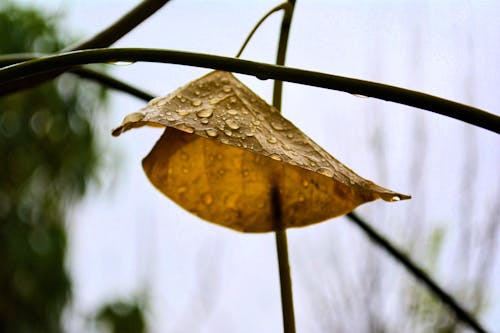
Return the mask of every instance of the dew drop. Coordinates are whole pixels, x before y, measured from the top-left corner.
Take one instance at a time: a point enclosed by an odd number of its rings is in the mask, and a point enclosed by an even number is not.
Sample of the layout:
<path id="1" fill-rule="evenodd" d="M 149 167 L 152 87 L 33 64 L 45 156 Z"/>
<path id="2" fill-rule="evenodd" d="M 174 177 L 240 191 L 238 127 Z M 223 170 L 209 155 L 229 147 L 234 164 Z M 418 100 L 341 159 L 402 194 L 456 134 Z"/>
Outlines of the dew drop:
<path id="1" fill-rule="evenodd" d="M 399 201 L 402 199 L 398 196 L 394 196 L 389 200 L 393 202 L 395 201 Z"/>
<path id="2" fill-rule="evenodd" d="M 179 194 L 185 193 L 187 190 L 188 189 L 184 186 L 182 186 L 178 188 L 177 191 Z"/>
<path id="3" fill-rule="evenodd" d="M 136 113 L 132 113 L 126 116 L 123 121 L 124 123 L 133 122 L 137 122 L 142 120 L 145 116 L 143 113 L 135 112 Z"/>
<path id="4" fill-rule="evenodd" d="M 218 103 L 218 99 L 214 98 L 212 98 L 209 103 L 211 105 L 217 104 Z"/>
<path id="5" fill-rule="evenodd" d="M 202 101 L 198 99 L 194 99 L 191 104 L 195 107 L 200 106 L 202 103 Z"/>
<path id="6" fill-rule="evenodd" d="M 230 100 L 231 103 L 236 103 L 237 101 L 236 97 L 231 97 Z"/>
<path id="7" fill-rule="evenodd" d="M 189 173 L 189 169 L 187 168 L 183 168 L 182 170 L 184 174 L 188 174 Z"/>
<path id="8" fill-rule="evenodd" d="M 287 133 L 287 137 L 290 139 L 293 138 L 293 134 L 289 133 L 288 135 Z"/>
<path id="9" fill-rule="evenodd" d="M 223 88 L 223 91 L 227 93 L 229 93 L 231 91 L 231 87 L 229 85 L 225 85 Z"/>
<path id="10" fill-rule="evenodd" d="M 195 95 L 198 96 L 200 95 L 200 92 L 199 91 L 195 91 Z"/>
<path id="11" fill-rule="evenodd" d="M 206 133 L 209 137 L 216 137 L 218 135 L 218 131 L 214 129 L 208 129 L 207 128 Z"/>
<path id="12" fill-rule="evenodd" d="M 305 200 L 304 196 L 301 196 L 298 198 L 299 202 L 304 202 Z"/>
<path id="13" fill-rule="evenodd" d="M 268 142 L 272 144 L 273 144 L 277 143 L 277 139 L 275 137 L 271 137 L 267 139 Z"/>
<path id="14" fill-rule="evenodd" d="M 224 132 L 227 136 L 232 136 L 232 132 L 228 129 L 225 129 Z"/>
<path id="15" fill-rule="evenodd" d="M 209 108 L 205 109 L 203 109 L 197 112 L 196 113 L 197 116 L 201 118 L 206 118 L 211 117 L 213 113 L 213 109 Z"/>
<path id="16" fill-rule="evenodd" d="M 209 122 L 208 118 L 203 118 L 199 121 L 203 124 L 208 124 Z"/>
<path id="17" fill-rule="evenodd" d="M 324 175 L 328 177 L 333 177 L 334 174 L 332 170 L 328 168 L 321 168 L 317 170 L 317 172 Z"/>
<path id="18" fill-rule="evenodd" d="M 190 113 L 189 112 L 189 111 L 185 109 L 179 109 L 175 111 L 181 116 L 184 116 Z"/>
<path id="19" fill-rule="evenodd" d="M 228 119 L 225 121 L 226 123 L 231 129 L 236 130 L 240 128 L 240 125 L 233 119 Z"/>
<path id="20" fill-rule="evenodd" d="M 282 125 L 282 124 L 275 122 L 271 122 L 272 129 L 273 127 L 276 130 L 280 131 L 284 129 Z"/>
<path id="21" fill-rule="evenodd" d="M 184 124 L 180 124 L 176 126 L 176 128 L 182 131 L 189 133 L 194 133 L 194 128 L 188 126 Z"/>
<path id="22" fill-rule="evenodd" d="M 161 107 L 167 104 L 168 101 L 166 99 L 162 99 L 157 102 L 157 106 Z"/>
<path id="23" fill-rule="evenodd" d="M 276 154 L 274 154 L 270 156 L 271 158 L 277 161 L 281 161 L 282 160 L 280 156 Z"/>
<path id="24" fill-rule="evenodd" d="M 309 182 L 307 180 L 303 180 L 302 185 L 303 183 L 303 186 L 307 188 L 309 186 Z"/>
<path id="25" fill-rule="evenodd" d="M 226 111 L 228 112 L 227 113 L 231 115 L 237 115 L 238 113 L 238 111 L 234 109 L 230 109 Z"/>
<path id="26" fill-rule="evenodd" d="M 252 124 L 256 125 L 254 126 L 259 126 L 260 125 L 260 121 L 259 120 L 255 120 L 251 122 L 253 123 Z"/>

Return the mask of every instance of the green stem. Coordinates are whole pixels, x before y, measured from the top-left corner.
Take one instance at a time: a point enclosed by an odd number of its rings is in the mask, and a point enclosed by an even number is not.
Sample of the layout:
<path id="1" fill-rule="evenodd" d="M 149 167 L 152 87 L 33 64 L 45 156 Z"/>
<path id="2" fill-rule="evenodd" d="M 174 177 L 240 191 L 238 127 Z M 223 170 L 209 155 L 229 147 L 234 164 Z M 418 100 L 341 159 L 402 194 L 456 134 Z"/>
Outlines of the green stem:
<path id="1" fill-rule="evenodd" d="M 319 87 L 372 97 L 407 105 L 437 113 L 469 123 L 500 134 L 500 117 L 470 106 L 422 93 L 379 83 L 309 71 L 226 57 L 178 51 L 152 49 L 118 48 L 120 49 L 99 49 L 70 52 L 41 58 L 6 67 L 0 70 L 0 96 L 4 94 L 4 89 L 9 85 L 8 81 L 18 79 L 27 81 L 26 77 L 42 72 L 86 64 L 119 61 L 140 61 L 169 63 L 216 69 L 244 74 L 253 75 L 263 79 L 272 79 Z"/>
<path id="2" fill-rule="evenodd" d="M 285 333 L 295 333 L 295 323 L 293 299 L 293 292 L 288 252 L 288 246 L 286 230 L 283 225 L 281 210 L 281 203 L 279 189 L 274 189 L 272 198 L 275 215 L 276 229 L 275 236 L 279 270 L 282 308 L 283 325 Z M 288 0 L 281 27 L 277 54 L 276 65 L 281 66 L 285 64 L 286 53 L 291 22 L 295 5 L 295 0 Z M 273 106 L 281 111 L 282 89 L 282 81 L 275 80 L 273 92 Z"/>
<path id="3" fill-rule="evenodd" d="M 423 269 L 419 267 L 408 257 L 400 251 L 367 223 L 354 213 L 350 213 L 346 215 L 352 222 L 362 229 L 363 232 L 373 241 L 383 248 L 400 263 L 404 265 L 407 270 L 417 279 L 428 287 L 432 293 L 436 296 L 454 312 L 457 318 L 468 325 L 477 332 L 482 333 L 487 332 L 474 317 L 470 314 L 449 294 L 436 283 Z"/>

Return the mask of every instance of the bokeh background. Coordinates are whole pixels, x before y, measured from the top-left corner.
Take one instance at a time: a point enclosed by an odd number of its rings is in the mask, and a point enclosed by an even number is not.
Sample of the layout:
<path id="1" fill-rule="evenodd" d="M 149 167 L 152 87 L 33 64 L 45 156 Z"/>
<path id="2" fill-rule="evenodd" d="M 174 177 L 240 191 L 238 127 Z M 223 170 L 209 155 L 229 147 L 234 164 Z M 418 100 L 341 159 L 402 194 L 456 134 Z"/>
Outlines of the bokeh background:
<path id="1" fill-rule="evenodd" d="M 140 332 L 278 332 L 282 330 L 278 271 L 273 234 L 242 235 L 200 220 L 176 206 L 149 184 L 139 164 L 162 133 L 159 129 L 137 129 L 115 139 L 109 134 L 125 115 L 142 107 L 145 103 L 122 93 L 106 91 L 66 74 L 57 81 L 38 90 L 0 100 L 1 173 L 0 204 L 1 260 L 0 328 L 7 332 L 39 331 L 94 332 Z M 500 331 L 499 205 L 500 191 L 500 141 L 497 135 L 439 115 L 370 98 L 294 84 L 284 84 L 282 113 L 325 149 L 361 175 L 391 189 L 413 195 L 411 200 L 397 203 L 375 202 L 358 208 L 358 213 L 419 263 L 491 331 Z M 286 65 L 290 66 L 382 82 L 437 95 L 499 114 L 500 58 L 500 4 L 496 1 L 342 1 L 298 1 L 293 17 Z M 372 243 L 348 219 L 341 218 L 288 232 L 297 326 L 297 332 L 462 332 L 468 330 L 401 267 Z M 270 9 L 279 3 L 275 1 L 172 1 L 113 46 L 152 47 L 234 56 L 252 27 Z M 14 41 L 10 48 L 2 41 L 1 54 L 25 51 L 53 52 L 102 30 L 137 3 L 130 0 L 18 0 L 1 3 L 0 39 Z M 160 96 L 208 72 L 204 69 L 173 65 L 137 63 L 126 66 L 108 65 L 97 68 Z M 241 58 L 270 63 L 274 61 L 282 14 L 275 14 L 258 30 Z M 236 75 L 266 100 L 271 102 L 272 82 L 241 75 Z M 35 7 L 41 14 L 30 12 L 30 37 L 10 6 Z M 32 41 L 19 44 L 25 36 Z M 57 35 L 57 42 L 47 36 Z"/>

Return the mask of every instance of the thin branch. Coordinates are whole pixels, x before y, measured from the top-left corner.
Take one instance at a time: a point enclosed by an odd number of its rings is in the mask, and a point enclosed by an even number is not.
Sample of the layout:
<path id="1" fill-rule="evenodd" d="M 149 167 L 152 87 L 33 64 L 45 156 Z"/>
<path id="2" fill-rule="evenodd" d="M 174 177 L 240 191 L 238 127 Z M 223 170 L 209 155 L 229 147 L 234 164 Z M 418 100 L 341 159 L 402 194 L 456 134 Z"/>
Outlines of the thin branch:
<path id="1" fill-rule="evenodd" d="M 107 28 L 85 41 L 74 46 L 65 48 L 62 52 L 73 51 L 85 49 L 108 47 L 121 38 L 152 15 L 170 0 L 143 0 L 135 7 Z M 28 80 L 15 80 L 8 85 L 0 86 L 0 96 L 12 93 L 38 85 L 55 78 L 66 70 L 62 68 L 55 71 L 50 71 L 46 73 L 38 75 Z"/>
<path id="2" fill-rule="evenodd" d="M 72 47 L 65 48 L 63 51 L 70 51 L 94 48 L 99 48 L 108 47 L 117 41 L 147 19 L 171 0 L 141 0 L 138 5 L 128 12 L 118 20 L 105 29 L 89 39 Z"/>
<path id="3" fill-rule="evenodd" d="M 394 259 L 400 263 L 418 280 L 427 286 L 432 293 L 436 296 L 454 312 L 457 318 L 467 324 L 477 332 L 485 333 L 486 331 L 476 319 L 466 310 L 449 294 L 443 289 L 421 268 L 408 257 L 399 250 L 367 223 L 354 213 L 350 213 L 346 215 L 352 222 L 362 229 L 362 230 L 369 238 L 380 246 L 390 254 Z"/>
<path id="4" fill-rule="evenodd" d="M 288 253 L 288 246 L 286 229 L 282 228 L 282 224 L 281 203 L 279 190 L 275 188 L 272 193 L 273 215 L 277 227 L 275 234 L 277 255 L 278 259 L 280 282 L 282 310 L 283 327 L 285 333 L 296 333 L 293 299 L 293 293 Z M 286 54 L 290 27 L 295 5 L 295 0 L 288 0 L 281 26 L 276 63 L 278 65 L 284 65 Z M 282 82 L 275 79 L 273 93 L 273 106 L 281 111 Z"/>
<path id="5" fill-rule="evenodd" d="M 257 30 L 262 24 L 266 19 L 274 13 L 284 9 L 289 6 L 287 2 L 285 2 L 275 7 L 265 14 L 258 22 L 253 28 L 247 37 L 240 49 L 235 57 L 235 58 L 239 58 L 247 45 Z"/>
<path id="6" fill-rule="evenodd" d="M 379 83 L 309 71 L 226 57 L 187 52 L 154 49 L 118 48 L 116 49 L 101 49 L 77 51 L 54 55 L 9 66 L 0 70 L 0 96 L 4 94 L 3 90 L 11 80 L 22 79 L 41 72 L 81 65 L 85 64 L 118 61 L 139 61 L 169 63 L 217 69 L 256 76 L 262 79 L 272 79 L 319 87 L 372 97 L 407 105 L 437 113 L 469 123 L 500 134 L 500 117 L 477 108 L 419 92 Z"/>
<path id="7" fill-rule="evenodd" d="M 99 83 L 113 89 L 124 92 L 137 97 L 143 100 L 148 101 L 154 98 L 154 95 L 151 94 L 124 82 L 114 78 L 108 75 L 103 74 L 97 71 L 86 68 L 81 68 L 81 67 L 72 70 L 69 72 L 77 75 L 83 78 L 89 79 Z"/>

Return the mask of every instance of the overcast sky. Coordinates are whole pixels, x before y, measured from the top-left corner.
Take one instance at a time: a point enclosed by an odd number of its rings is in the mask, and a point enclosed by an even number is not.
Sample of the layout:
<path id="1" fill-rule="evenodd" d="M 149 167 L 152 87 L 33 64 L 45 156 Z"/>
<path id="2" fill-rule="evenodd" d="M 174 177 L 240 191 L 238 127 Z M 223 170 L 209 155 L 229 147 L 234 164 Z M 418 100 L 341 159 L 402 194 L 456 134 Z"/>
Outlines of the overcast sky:
<path id="1" fill-rule="evenodd" d="M 105 301 L 134 294 L 149 293 L 149 318 L 154 332 L 279 332 L 281 328 L 280 296 L 273 234 L 245 235 L 201 221 L 180 208 L 156 191 L 142 172 L 141 161 L 162 133 L 160 129 L 137 129 L 116 138 L 110 137 L 110 130 L 118 125 L 124 116 L 142 107 L 143 102 L 120 93 L 112 93 L 110 106 L 101 125 L 103 150 L 108 162 L 100 183 L 69 216 L 70 252 L 68 264 L 74 276 L 74 304 L 69 321 L 71 330 L 79 331 L 84 324 L 78 316 L 88 314 Z M 497 89 L 500 85 L 500 5 L 494 1 L 299 1 L 292 24 L 287 61 L 289 66 L 387 83 L 421 91 L 469 104 L 499 114 L 500 106 Z M 445 117 L 386 102 L 352 96 L 348 94 L 293 84 L 285 84 L 282 113 L 334 156 L 364 177 L 397 191 L 414 195 L 411 201 L 394 203 L 374 202 L 359 209 L 361 215 L 374 218 L 383 216 L 384 220 L 370 221 L 394 239 L 397 234 L 386 226 L 393 225 L 404 234 L 405 216 L 425 206 L 424 221 L 453 230 L 460 219 L 463 190 L 463 168 L 467 164 L 465 152 L 469 143 L 476 159 L 473 188 L 470 195 L 476 199 L 471 205 L 473 223 L 481 223 L 498 203 L 500 152 L 499 136 Z M 263 14 L 279 3 L 275 1 L 186 1 L 174 0 L 114 46 L 166 48 L 230 56 L 235 55 L 247 34 Z M 320 332 L 314 322 L 318 310 L 310 296 L 310 283 L 321 292 L 323 273 L 306 269 L 308 263 L 316 267 L 325 267 L 324 248 L 335 239 L 339 257 L 352 258 L 341 262 L 340 272 L 356 268 L 356 257 L 342 254 L 354 251 L 367 241 L 342 218 L 289 232 L 298 332 Z M 91 36 L 125 13 L 136 1 L 91 1 L 21 0 L 64 12 L 69 29 L 82 37 Z M 129 66 L 113 66 L 111 73 L 158 95 L 165 94 L 208 72 L 208 70 L 175 65 L 137 63 Z M 272 63 L 275 56 L 281 13 L 271 17 L 257 32 L 243 54 L 242 58 Z M 492 305 L 481 318 L 489 328 L 495 328 L 494 318 L 499 318 L 500 287 L 491 282 Z M 239 75 L 242 80 L 267 101 L 271 102 L 272 82 Z M 443 283 L 458 283 L 452 265 L 445 260 L 436 274 Z M 425 156 L 419 157 L 415 125 L 422 122 Z M 423 179 L 412 179 L 412 163 L 421 158 Z M 500 280 L 497 258 L 494 264 L 493 280 Z M 425 262 L 419 253 L 411 254 Z"/>

